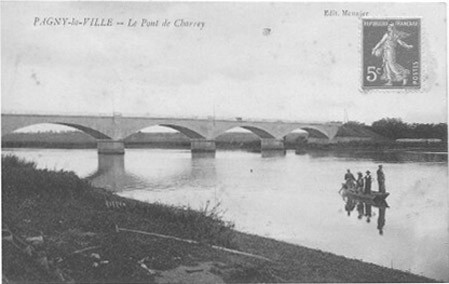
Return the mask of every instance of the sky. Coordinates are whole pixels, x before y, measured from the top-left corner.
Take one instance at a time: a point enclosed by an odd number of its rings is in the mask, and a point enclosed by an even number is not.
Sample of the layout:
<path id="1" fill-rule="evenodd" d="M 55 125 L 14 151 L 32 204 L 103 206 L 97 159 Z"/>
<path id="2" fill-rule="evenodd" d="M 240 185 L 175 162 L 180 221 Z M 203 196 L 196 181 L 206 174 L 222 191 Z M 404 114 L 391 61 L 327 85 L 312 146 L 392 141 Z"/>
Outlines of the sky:
<path id="1" fill-rule="evenodd" d="M 440 3 L 270 3 L 264 2 L 252 3 L 224 2 L 218 3 L 170 2 L 3 2 L 1 4 L 2 113 L 112 114 L 181 117 L 192 117 L 243 118 L 308 121 L 344 121 L 346 112 L 348 119 L 369 124 L 384 117 L 397 117 L 407 122 L 434 123 L 447 122 L 446 7 Z M 370 17 L 422 17 L 421 51 L 423 87 L 419 91 L 407 92 L 402 90 L 361 92 L 362 61 L 361 20 L 358 16 L 325 16 L 325 10 L 343 10 L 368 12 Z M 62 18 L 84 20 L 98 18 L 98 23 L 112 18 L 113 26 L 91 26 L 89 20 L 87 25 L 54 25 L 54 18 Z M 174 27 L 175 20 L 192 23 L 190 27 Z M 171 22 L 167 28 L 161 24 L 166 20 Z M 145 26 L 149 22 L 156 22 L 158 26 Z"/>

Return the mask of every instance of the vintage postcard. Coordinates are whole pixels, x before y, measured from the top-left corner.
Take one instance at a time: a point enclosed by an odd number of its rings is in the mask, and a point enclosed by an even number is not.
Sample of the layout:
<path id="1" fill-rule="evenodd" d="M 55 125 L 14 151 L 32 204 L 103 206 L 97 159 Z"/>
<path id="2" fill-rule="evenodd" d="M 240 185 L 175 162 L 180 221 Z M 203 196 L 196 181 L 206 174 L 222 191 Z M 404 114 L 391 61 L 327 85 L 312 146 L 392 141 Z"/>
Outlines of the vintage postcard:
<path id="1" fill-rule="evenodd" d="M 405 2 L 204 2 L 140 1 L 1 1 L 2 273 L 3 283 L 301 283 L 343 282 L 348 283 L 449 282 L 448 148 L 447 3 Z"/>

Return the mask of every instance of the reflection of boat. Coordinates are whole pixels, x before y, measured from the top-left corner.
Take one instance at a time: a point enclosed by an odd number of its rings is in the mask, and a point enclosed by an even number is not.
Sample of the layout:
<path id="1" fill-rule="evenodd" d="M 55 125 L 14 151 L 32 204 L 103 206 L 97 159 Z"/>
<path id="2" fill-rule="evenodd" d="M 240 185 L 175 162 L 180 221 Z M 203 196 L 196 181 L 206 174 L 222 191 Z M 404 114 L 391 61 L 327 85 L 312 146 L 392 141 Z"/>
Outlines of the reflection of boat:
<path id="1" fill-rule="evenodd" d="M 383 230 L 385 226 L 386 214 L 386 209 L 390 207 L 385 200 L 389 193 L 372 192 L 368 194 L 359 193 L 352 189 L 345 188 L 344 185 L 339 192 L 345 202 L 345 210 L 350 217 L 352 211 L 357 208 L 358 215 L 358 219 L 363 219 L 361 218 L 366 217 L 366 222 L 370 223 L 372 215 L 372 208 L 374 207 L 379 209 L 379 212 L 377 222 L 377 229 L 379 230 L 379 234 L 383 236 Z"/>
<path id="2" fill-rule="evenodd" d="M 384 201 L 389 195 L 388 191 L 387 193 L 375 192 L 367 193 L 367 194 L 354 191 L 354 190 L 347 189 L 343 189 L 343 195 L 351 197 L 355 199 L 361 200 L 364 201 L 372 201 L 377 202 Z"/>
<path id="3" fill-rule="evenodd" d="M 389 208 L 389 206 L 385 199 L 364 199 L 355 197 L 350 195 L 346 195 L 346 198 L 349 199 L 353 200 L 353 202 L 360 203 L 360 202 L 365 204 L 365 206 L 370 206 L 378 208 Z"/>

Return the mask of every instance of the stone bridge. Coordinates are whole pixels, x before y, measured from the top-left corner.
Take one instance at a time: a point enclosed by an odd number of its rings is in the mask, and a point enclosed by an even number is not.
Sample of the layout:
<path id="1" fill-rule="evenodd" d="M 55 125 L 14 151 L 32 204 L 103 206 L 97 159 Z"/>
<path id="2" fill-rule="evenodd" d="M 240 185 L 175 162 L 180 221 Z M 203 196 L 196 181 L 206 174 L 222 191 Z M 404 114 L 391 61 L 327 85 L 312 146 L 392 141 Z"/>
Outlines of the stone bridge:
<path id="1" fill-rule="evenodd" d="M 191 139 L 191 152 L 215 152 L 215 138 L 230 129 L 240 127 L 249 130 L 261 138 L 261 150 L 284 150 L 284 137 L 293 131 L 299 129 L 307 131 L 313 129 L 325 135 L 331 142 L 342 123 L 304 122 L 288 121 L 248 120 L 238 118 L 231 120 L 208 118 L 204 119 L 196 118 L 170 118 L 135 116 L 123 116 L 119 114 L 99 116 L 71 115 L 12 114 L 2 114 L 2 136 L 15 130 L 32 125 L 46 123 L 64 125 L 83 131 L 97 139 L 98 153 L 103 154 L 124 154 L 124 139 L 142 129 L 153 126 L 162 126 L 174 129 L 184 134 Z"/>

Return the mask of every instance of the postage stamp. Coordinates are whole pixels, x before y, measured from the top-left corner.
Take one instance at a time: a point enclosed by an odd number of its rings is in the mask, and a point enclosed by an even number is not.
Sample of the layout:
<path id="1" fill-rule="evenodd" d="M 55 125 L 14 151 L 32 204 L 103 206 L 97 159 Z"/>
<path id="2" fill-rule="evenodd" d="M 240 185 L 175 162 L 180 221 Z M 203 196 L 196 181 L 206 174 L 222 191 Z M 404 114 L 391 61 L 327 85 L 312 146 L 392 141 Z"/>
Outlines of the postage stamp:
<path id="1" fill-rule="evenodd" d="M 362 22 L 362 62 L 363 66 L 362 89 L 421 89 L 421 83 L 421 20 L 418 18 L 364 18 Z"/>

